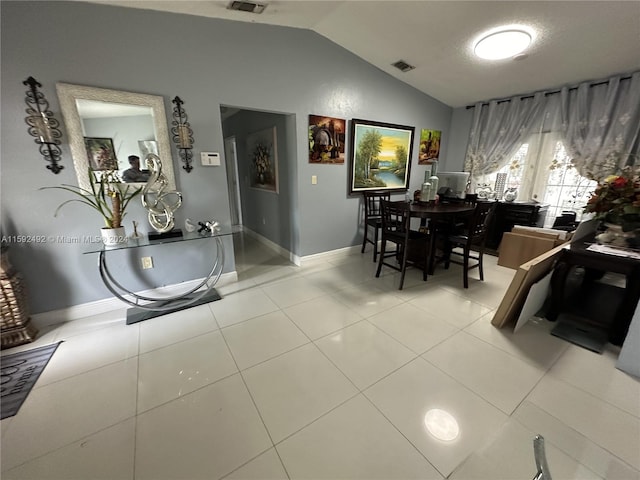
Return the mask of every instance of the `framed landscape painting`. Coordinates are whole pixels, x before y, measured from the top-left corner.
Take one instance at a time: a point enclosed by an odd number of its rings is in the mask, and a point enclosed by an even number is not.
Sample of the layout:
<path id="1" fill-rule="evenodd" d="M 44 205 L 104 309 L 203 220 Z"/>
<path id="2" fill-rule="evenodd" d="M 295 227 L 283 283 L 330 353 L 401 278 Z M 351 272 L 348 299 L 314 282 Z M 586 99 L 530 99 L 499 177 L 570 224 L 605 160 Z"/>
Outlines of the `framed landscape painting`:
<path id="1" fill-rule="evenodd" d="M 431 164 L 436 161 L 438 161 L 440 149 L 441 135 L 441 131 L 437 130 L 432 130 L 422 129 L 420 137 L 420 149 L 418 159 L 418 165 L 424 165 Z"/>
<path id="2" fill-rule="evenodd" d="M 415 127 L 390 124 L 357 119 L 351 120 L 349 194 L 353 194 L 369 190 L 406 191 L 409 186 L 413 141 Z"/>
<path id="3" fill-rule="evenodd" d="M 252 133 L 247 136 L 247 151 L 249 156 L 250 166 L 250 187 L 256 189 L 278 193 L 278 163 L 276 135 L 276 127 L 275 126 L 256 132 Z"/>

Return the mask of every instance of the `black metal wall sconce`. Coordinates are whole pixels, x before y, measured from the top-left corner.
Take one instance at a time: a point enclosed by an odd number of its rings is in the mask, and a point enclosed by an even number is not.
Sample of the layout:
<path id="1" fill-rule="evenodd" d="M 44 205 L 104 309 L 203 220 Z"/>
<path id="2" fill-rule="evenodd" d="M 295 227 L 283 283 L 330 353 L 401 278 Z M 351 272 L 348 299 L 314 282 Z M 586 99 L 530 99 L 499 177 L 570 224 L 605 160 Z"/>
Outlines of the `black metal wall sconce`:
<path id="1" fill-rule="evenodd" d="M 177 95 L 172 101 L 175 105 L 173 112 L 173 116 L 171 132 L 173 136 L 173 140 L 176 144 L 181 158 L 185 164 L 182 168 L 186 170 L 189 174 L 193 168 L 191 164 L 193 156 L 191 150 L 193 147 L 193 132 L 188 121 L 186 113 L 182 107 L 184 103 Z"/>
<path id="2" fill-rule="evenodd" d="M 37 89 L 43 86 L 31 76 L 22 83 L 29 86 L 26 95 L 25 101 L 28 107 L 25 111 L 28 115 L 25 120 L 28 126 L 28 133 L 35 138 L 35 143 L 39 144 L 39 150 L 44 159 L 51 163 L 45 167 L 57 175 L 64 167 L 58 164 L 61 156 L 61 151 L 59 147 L 62 134 L 58 128 L 60 123 L 54 118 L 53 114 L 49 109 L 49 105 L 43 93 Z"/>

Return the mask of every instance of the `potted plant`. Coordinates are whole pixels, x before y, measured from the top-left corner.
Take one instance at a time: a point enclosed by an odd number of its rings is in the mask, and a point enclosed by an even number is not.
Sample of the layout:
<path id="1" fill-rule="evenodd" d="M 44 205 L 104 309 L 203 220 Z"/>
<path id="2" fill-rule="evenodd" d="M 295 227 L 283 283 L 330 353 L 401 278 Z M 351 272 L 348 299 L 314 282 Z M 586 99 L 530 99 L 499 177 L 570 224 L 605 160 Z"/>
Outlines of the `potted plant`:
<path id="1" fill-rule="evenodd" d="M 105 245 L 113 245 L 126 242 L 126 236 L 122 222 L 127 206 L 132 199 L 141 193 L 142 187 L 137 188 L 124 184 L 120 179 L 117 172 L 112 170 L 101 171 L 99 175 L 89 169 L 89 177 L 93 180 L 90 185 L 90 189 L 64 184 L 60 186 L 48 187 L 42 189 L 61 189 L 72 193 L 80 197 L 68 200 L 59 205 L 54 214 L 56 216 L 62 207 L 71 202 L 80 202 L 98 211 L 103 217 L 106 226 L 101 229 L 102 240 Z"/>

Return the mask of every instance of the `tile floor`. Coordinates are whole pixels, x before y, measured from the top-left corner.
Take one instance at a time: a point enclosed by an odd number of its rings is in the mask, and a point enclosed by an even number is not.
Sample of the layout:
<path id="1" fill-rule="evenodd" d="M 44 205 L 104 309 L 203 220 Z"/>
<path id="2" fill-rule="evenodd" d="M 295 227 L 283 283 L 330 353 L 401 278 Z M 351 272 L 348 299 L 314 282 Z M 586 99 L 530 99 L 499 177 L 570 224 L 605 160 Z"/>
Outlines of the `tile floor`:
<path id="1" fill-rule="evenodd" d="M 489 324 L 514 272 L 496 265 L 495 257 L 487 257 L 486 281 L 471 280 L 470 289 L 463 290 L 459 267 L 439 271 L 424 284 L 418 272 L 409 272 L 404 291 L 397 291 L 398 274 L 388 271 L 376 280 L 370 253 L 326 256 L 296 268 L 250 239 L 238 233 L 235 239 L 239 282 L 219 288 L 224 300 L 129 326 L 124 324 L 124 308 L 47 329 L 35 345 L 64 340 L 18 414 L 1 422 L 2 479 L 291 479 L 532 479 L 535 472 L 531 439 L 538 433 L 545 436 L 548 462 L 554 479 L 640 479 L 640 381 L 613 368 L 619 350 L 611 346 L 600 356 L 551 336 L 548 321 L 529 322 L 517 335 Z"/>

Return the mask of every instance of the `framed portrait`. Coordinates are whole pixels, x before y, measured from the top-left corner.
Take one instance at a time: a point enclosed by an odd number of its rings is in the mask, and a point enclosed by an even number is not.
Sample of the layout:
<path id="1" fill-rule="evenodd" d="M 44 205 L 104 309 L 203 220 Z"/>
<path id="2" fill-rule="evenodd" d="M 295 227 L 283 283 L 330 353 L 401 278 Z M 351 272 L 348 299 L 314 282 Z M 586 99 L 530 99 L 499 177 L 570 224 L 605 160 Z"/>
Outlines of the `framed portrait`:
<path id="1" fill-rule="evenodd" d="M 278 167 L 277 144 L 277 134 L 276 127 L 275 126 L 256 132 L 252 133 L 247 136 L 247 151 L 249 156 L 250 168 L 250 187 L 256 189 L 278 193 Z"/>
<path id="2" fill-rule="evenodd" d="M 409 183 L 413 141 L 415 127 L 390 124 L 356 119 L 351 120 L 349 194 L 353 194 L 369 190 L 407 191 Z"/>
<path id="3" fill-rule="evenodd" d="M 346 121 L 343 119 L 316 115 L 309 115 L 309 163 L 320 164 L 344 164 L 345 160 L 345 149 Z"/>
<path id="4" fill-rule="evenodd" d="M 84 137 L 85 146 L 91 169 L 95 171 L 118 170 L 118 163 L 115 152 L 112 138 Z"/>
<path id="5" fill-rule="evenodd" d="M 431 164 L 436 161 L 438 161 L 440 149 L 441 135 L 441 131 L 437 130 L 432 130 L 422 129 L 420 139 L 420 149 L 418 159 L 418 165 L 424 165 Z"/>

